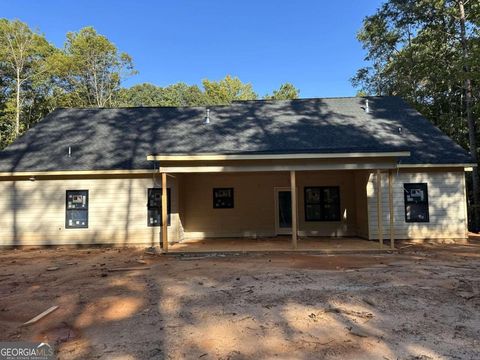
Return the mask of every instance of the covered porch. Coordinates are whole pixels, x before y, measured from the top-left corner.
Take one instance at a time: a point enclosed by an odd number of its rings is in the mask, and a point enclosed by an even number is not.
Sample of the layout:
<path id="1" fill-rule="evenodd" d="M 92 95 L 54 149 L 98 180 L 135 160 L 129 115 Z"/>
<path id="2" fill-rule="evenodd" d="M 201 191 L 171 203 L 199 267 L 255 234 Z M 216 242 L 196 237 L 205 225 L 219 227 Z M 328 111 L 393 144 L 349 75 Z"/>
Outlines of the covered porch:
<path id="1" fill-rule="evenodd" d="M 241 157 L 231 158 L 227 156 L 196 159 L 189 156 L 152 156 L 148 158 L 160 162 L 159 170 L 162 187 L 162 198 L 161 223 L 165 224 L 170 219 L 178 219 L 174 230 L 160 231 L 162 252 L 182 252 L 309 251 L 326 252 L 394 250 L 395 235 L 393 192 L 394 172 L 397 166 L 396 157 L 406 155 L 401 152 L 376 154 L 318 154 L 313 158 L 288 159 L 273 158 L 245 159 Z M 176 205 L 171 214 L 167 212 L 167 199 L 168 187 Z M 368 193 L 368 186 L 375 188 Z"/>
<path id="2" fill-rule="evenodd" d="M 305 252 L 311 252 L 323 254 L 371 253 L 389 250 L 389 246 L 380 246 L 380 243 L 376 241 L 371 241 L 357 237 L 340 238 L 322 237 L 297 238 L 297 247 L 293 249 L 291 236 L 281 235 L 274 237 L 260 238 L 256 239 L 248 238 L 215 238 L 186 240 L 182 242 L 170 244 L 169 253 L 209 253 L 213 252 L 230 253 L 257 252 L 288 252 L 292 251 Z"/>

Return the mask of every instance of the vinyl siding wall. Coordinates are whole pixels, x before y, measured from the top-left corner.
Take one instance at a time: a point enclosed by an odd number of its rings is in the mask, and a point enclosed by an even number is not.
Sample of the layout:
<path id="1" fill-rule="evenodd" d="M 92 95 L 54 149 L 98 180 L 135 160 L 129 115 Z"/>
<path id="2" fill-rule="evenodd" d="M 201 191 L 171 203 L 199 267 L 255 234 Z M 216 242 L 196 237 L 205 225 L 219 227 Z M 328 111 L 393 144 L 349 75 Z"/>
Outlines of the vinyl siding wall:
<path id="1" fill-rule="evenodd" d="M 2 181 L 0 181 L 0 245 L 39 245 L 62 244 L 91 244 L 112 243 L 120 245 L 139 244 L 159 244 L 160 227 L 147 227 L 147 188 L 155 187 L 151 176 L 144 177 L 107 178 L 63 179 Z M 89 225 L 87 229 L 65 229 L 65 204 L 66 190 L 89 190 Z M 170 238 L 177 238 L 181 236 L 178 218 L 178 199 L 175 181 L 170 178 L 168 185 L 171 189 L 171 205 L 172 209 L 171 224 L 168 228 Z"/>
<path id="2" fill-rule="evenodd" d="M 147 227 L 147 189 L 155 186 L 151 175 L 138 176 L 92 178 L 39 178 L 35 181 L 0 179 L 0 245 L 98 244 L 102 243 L 122 245 L 137 244 L 159 245 L 160 227 Z M 169 241 L 180 241 L 186 238 L 275 236 L 275 187 L 289 188 L 289 174 L 285 172 L 178 174 L 168 178 L 168 185 L 171 189 L 172 204 L 171 224 L 168 228 Z M 297 173 L 299 232 L 301 236 L 359 236 L 372 239 L 378 239 L 377 226 L 375 175 L 367 171 L 306 171 Z M 465 238 L 467 229 L 464 172 L 446 169 L 434 171 L 402 171 L 394 176 L 395 238 Z M 341 220 L 337 222 L 306 222 L 304 212 L 304 186 L 340 186 Z M 428 187 L 430 223 L 406 223 L 404 212 L 403 183 L 427 182 Z M 66 190 L 89 190 L 89 229 L 65 229 L 65 202 Z M 213 209 L 213 187 L 234 187 L 235 205 L 234 209 Z M 388 176 L 384 173 L 382 177 L 382 216 L 384 224 L 384 239 L 389 237 Z"/>
<path id="3" fill-rule="evenodd" d="M 394 174 L 393 196 L 394 208 L 394 222 L 395 238 L 400 239 L 442 239 L 446 238 L 457 239 L 463 239 L 467 237 L 467 219 L 465 189 L 465 172 L 452 170 L 444 171 L 427 171 L 419 172 L 412 170 L 404 170 Z M 406 223 L 405 218 L 404 196 L 403 183 L 427 183 L 428 189 L 429 215 L 429 222 L 423 223 Z M 369 235 L 370 239 L 378 239 L 376 188 L 376 174 L 370 174 L 367 186 Z M 381 198 L 383 227 L 383 238 L 388 240 L 390 229 L 390 219 L 388 203 L 388 174 L 382 173 L 381 177 L 382 194 Z"/>

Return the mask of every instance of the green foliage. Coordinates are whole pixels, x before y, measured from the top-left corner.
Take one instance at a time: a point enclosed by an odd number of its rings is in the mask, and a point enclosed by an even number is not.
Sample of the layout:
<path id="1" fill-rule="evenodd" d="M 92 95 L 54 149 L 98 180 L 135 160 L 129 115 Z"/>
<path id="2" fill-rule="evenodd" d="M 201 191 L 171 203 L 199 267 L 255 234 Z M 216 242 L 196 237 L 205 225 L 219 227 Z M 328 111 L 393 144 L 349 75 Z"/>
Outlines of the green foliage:
<path id="1" fill-rule="evenodd" d="M 265 99 L 274 100 L 284 100 L 297 99 L 299 95 L 300 91 L 292 84 L 287 82 L 287 83 L 282 84 L 278 90 L 274 90 L 272 95 L 267 95 L 263 98 Z"/>
<path id="2" fill-rule="evenodd" d="M 86 27 L 75 33 L 68 33 L 64 53 L 56 58 L 56 64 L 63 81 L 63 86 L 69 93 L 73 93 L 79 105 L 104 107 L 111 105 L 113 95 L 119 90 L 122 80 L 135 74 L 132 57 L 125 53 L 119 53 L 115 45 L 104 36 L 99 34 L 91 27 Z"/>
<path id="3" fill-rule="evenodd" d="M 174 84 L 163 88 L 149 83 L 145 83 L 143 84 L 135 85 L 129 88 L 122 88 L 116 94 L 114 102 L 116 106 L 125 107 L 156 106 L 191 106 L 202 105 L 204 102 L 204 96 L 201 90 L 196 85 L 190 86 L 183 83 Z"/>
<path id="4" fill-rule="evenodd" d="M 253 100 L 257 99 L 257 95 L 253 90 L 252 85 L 248 83 L 244 84 L 239 78 L 228 75 L 225 78 L 217 82 L 204 79 L 202 83 L 205 95 L 205 101 L 207 105 L 222 105 L 229 104 L 233 101 L 238 100 Z"/>
<path id="5" fill-rule="evenodd" d="M 371 16 L 365 18 L 358 37 L 366 51 L 366 56 L 369 66 L 359 69 L 352 80 L 353 85 L 365 93 L 380 95 L 399 95 L 409 102 L 428 118 L 465 147 L 467 147 L 467 127 L 463 119 L 465 110 L 463 81 L 465 76 L 460 38 L 459 9 L 457 0 L 388 0 Z M 468 59 L 475 88 L 474 114 L 477 118 L 480 114 L 479 107 L 480 81 L 480 2 L 470 1 L 465 6 L 468 21 L 467 28 L 467 40 L 470 51 Z"/>
<path id="6" fill-rule="evenodd" d="M 245 84 L 239 79 L 227 75 L 224 79 L 217 81 L 203 80 L 203 90 L 195 85 L 191 86 L 183 83 L 174 84 L 163 88 L 147 83 L 136 85 L 129 88 L 120 89 L 115 96 L 114 102 L 116 106 L 130 107 L 133 106 L 191 106 L 222 105 L 229 104 L 233 101 L 244 100 L 256 100 L 257 96 L 250 84 Z M 284 83 L 279 89 L 274 91 L 272 95 L 268 95 L 263 98 L 267 99 L 282 100 L 298 98 L 299 90 L 289 83 Z"/>
<path id="7" fill-rule="evenodd" d="M 49 111 L 42 105 L 51 92 L 52 75 L 48 60 L 58 51 L 40 34 L 31 30 L 25 23 L 17 20 L 10 21 L 5 19 L 0 19 L 0 133 L 0 148 L 5 146 L 21 133 L 27 129 Z"/>

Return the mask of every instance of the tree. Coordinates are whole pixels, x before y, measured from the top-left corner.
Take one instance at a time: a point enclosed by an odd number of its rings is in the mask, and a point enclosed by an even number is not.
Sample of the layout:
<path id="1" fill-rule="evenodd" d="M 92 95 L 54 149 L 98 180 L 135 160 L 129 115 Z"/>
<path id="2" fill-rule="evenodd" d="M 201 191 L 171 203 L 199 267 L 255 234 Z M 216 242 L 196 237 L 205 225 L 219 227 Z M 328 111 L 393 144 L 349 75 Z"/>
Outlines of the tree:
<path id="1" fill-rule="evenodd" d="M 205 104 L 204 95 L 200 89 L 195 85 L 191 86 L 183 83 L 177 83 L 163 88 L 149 83 L 143 83 L 127 88 L 120 89 L 115 96 L 115 100 L 114 102 L 116 106 L 124 106 L 128 107 L 133 106 L 199 106 Z"/>
<path id="2" fill-rule="evenodd" d="M 282 84 L 278 90 L 274 90 L 272 95 L 267 95 L 263 98 L 265 99 L 270 100 L 282 100 L 297 99 L 299 95 L 300 91 L 292 84 L 287 82 L 287 83 Z"/>
<path id="3" fill-rule="evenodd" d="M 227 77 L 217 82 L 205 79 L 203 82 L 204 87 L 203 91 L 197 85 L 188 85 L 184 83 L 176 83 L 163 88 L 155 85 L 146 83 L 135 85 L 129 88 L 122 88 L 116 93 L 114 102 L 116 106 L 197 106 L 220 105 L 230 104 L 232 101 L 247 100 L 255 100 L 257 96 L 250 84 L 244 84 L 237 78 Z M 282 100 L 298 98 L 299 90 L 289 83 L 281 84 L 279 89 L 274 91 L 272 95 L 266 95 L 264 99 Z"/>
<path id="4" fill-rule="evenodd" d="M 229 104 L 233 101 L 238 100 L 253 100 L 257 99 L 257 95 L 254 91 L 251 84 L 242 82 L 238 77 L 232 77 L 228 74 L 225 78 L 219 81 L 211 81 L 207 79 L 203 80 L 202 82 L 204 90 L 205 100 L 205 105 L 222 105 Z"/>
<path id="5" fill-rule="evenodd" d="M 22 107 L 29 99 L 24 95 L 28 90 L 40 85 L 49 69 L 48 62 L 49 57 L 55 52 L 55 48 L 47 42 L 43 36 L 33 31 L 24 23 L 17 20 L 11 21 L 4 19 L 0 19 L 0 67 L 2 74 L 2 82 L 4 86 L 4 110 L 8 113 L 14 112 L 14 137 L 18 136 L 22 130 L 21 125 Z M 12 98 L 14 94 L 14 111 L 12 108 Z M 35 90 L 31 92 L 35 95 Z"/>
<path id="6" fill-rule="evenodd" d="M 460 28 L 460 39 L 462 51 L 462 67 L 464 74 L 464 88 L 465 100 L 466 116 L 469 132 L 469 144 L 472 156 L 474 162 L 478 164 L 476 121 L 473 116 L 472 107 L 473 88 L 470 71 L 469 56 L 469 43 L 466 30 L 466 21 L 464 1 L 460 0 L 458 2 L 460 17 L 459 16 Z M 472 180 L 474 200 L 474 210 L 475 230 L 479 230 L 480 214 L 480 185 L 478 169 L 474 169 L 472 172 Z"/>
<path id="7" fill-rule="evenodd" d="M 163 88 L 162 105 L 165 106 L 201 106 L 206 104 L 205 95 L 198 86 L 194 85 L 188 85 L 184 83 L 176 83 Z"/>
<path id="8" fill-rule="evenodd" d="M 135 74 L 132 57 L 125 53 L 119 53 L 117 47 L 104 36 L 97 33 L 93 27 L 86 27 L 75 33 L 68 33 L 63 56 L 59 56 L 56 60 L 63 82 L 65 93 L 73 93 L 76 105 L 102 107 L 111 105 L 114 94 L 119 90 L 121 84 L 124 79 Z"/>
<path id="9" fill-rule="evenodd" d="M 149 83 L 141 83 L 133 86 L 129 88 L 123 88 L 119 89 L 115 96 L 114 102 L 115 106 L 126 107 L 156 106 L 161 106 L 163 92 L 162 88 Z"/>
<path id="10" fill-rule="evenodd" d="M 351 82 L 366 93 L 378 95 L 399 95 L 409 102 L 430 120 L 463 146 L 469 148 L 474 162 L 478 161 L 476 141 L 478 137 L 475 124 L 480 112 L 480 55 L 479 51 L 480 35 L 480 3 L 476 1 L 448 0 L 387 0 L 374 14 L 365 18 L 358 37 L 367 53 L 366 58 L 370 66 L 359 69 Z M 474 229 L 478 230 L 480 215 L 480 185 L 476 168 L 473 172 L 472 183 L 475 215 L 474 220 Z"/>

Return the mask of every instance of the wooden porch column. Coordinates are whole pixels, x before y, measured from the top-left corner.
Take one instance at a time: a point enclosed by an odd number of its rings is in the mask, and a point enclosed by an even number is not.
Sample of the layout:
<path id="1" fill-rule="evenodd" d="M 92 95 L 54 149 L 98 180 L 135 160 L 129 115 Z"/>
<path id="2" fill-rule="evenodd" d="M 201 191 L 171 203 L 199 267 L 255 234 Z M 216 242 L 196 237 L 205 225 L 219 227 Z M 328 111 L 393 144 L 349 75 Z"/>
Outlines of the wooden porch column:
<path id="1" fill-rule="evenodd" d="M 291 220 L 292 226 L 292 247 L 293 249 L 297 249 L 297 230 L 298 232 L 297 225 L 297 204 L 296 181 L 296 175 L 295 171 L 290 171 L 290 175 L 291 195 L 291 203 L 292 222 Z"/>
<path id="2" fill-rule="evenodd" d="M 389 209 L 390 225 L 389 223 L 390 229 L 390 245 L 391 249 L 394 249 L 395 232 L 394 231 L 394 214 L 393 193 L 393 171 L 389 169 L 388 177 L 389 199 Z"/>
<path id="3" fill-rule="evenodd" d="M 383 213 L 382 206 L 382 199 L 381 178 L 381 170 L 377 170 L 376 177 L 376 185 L 377 189 L 376 193 L 377 207 L 377 226 L 378 238 L 380 245 L 380 247 L 383 247 L 383 230 L 382 211 Z"/>
<path id="4" fill-rule="evenodd" d="M 162 172 L 162 201 L 161 226 L 162 248 L 163 252 L 168 252 L 168 230 L 167 201 L 167 174 L 164 172 Z"/>

